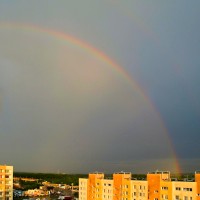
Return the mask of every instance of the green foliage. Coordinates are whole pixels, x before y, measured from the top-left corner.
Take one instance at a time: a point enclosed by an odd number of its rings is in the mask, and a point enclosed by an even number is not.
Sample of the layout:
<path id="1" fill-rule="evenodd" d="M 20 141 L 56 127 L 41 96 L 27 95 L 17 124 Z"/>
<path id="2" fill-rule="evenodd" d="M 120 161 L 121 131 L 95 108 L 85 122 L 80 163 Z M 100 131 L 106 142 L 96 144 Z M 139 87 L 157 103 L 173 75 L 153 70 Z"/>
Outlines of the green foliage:
<path id="1" fill-rule="evenodd" d="M 132 174 L 132 179 L 142 180 L 146 180 L 146 176 L 148 175 L 145 174 Z"/>
<path id="2" fill-rule="evenodd" d="M 24 181 L 20 179 L 19 182 L 22 190 L 35 189 L 40 187 L 42 185 L 37 182 Z"/>
<path id="3" fill-rule="evenodd" d="M 179 181 L 181 181 L 185 179 L 188 180 L 194 180 L 194 173 L 183 173 L 181 174 L 171 174 L 172 179 L 173 178 L 175 178 Z"/>
<path id="4" fill-rule="evenodd" d="M 89 176 L 85 174 L 61 174 L 43 173 L 34 173 L 18 172 L 14 172 L 14 177 L 29 178 L 39 179 L 39 182 L 37 183 L 40 183 L 44 181 L 47 181 L 53 183 L 62 184 L 66 184 L 70 185 L 72 184 L 74 185 L 78 185 L 78 182 L 79 178 L 86 178 Z"/>

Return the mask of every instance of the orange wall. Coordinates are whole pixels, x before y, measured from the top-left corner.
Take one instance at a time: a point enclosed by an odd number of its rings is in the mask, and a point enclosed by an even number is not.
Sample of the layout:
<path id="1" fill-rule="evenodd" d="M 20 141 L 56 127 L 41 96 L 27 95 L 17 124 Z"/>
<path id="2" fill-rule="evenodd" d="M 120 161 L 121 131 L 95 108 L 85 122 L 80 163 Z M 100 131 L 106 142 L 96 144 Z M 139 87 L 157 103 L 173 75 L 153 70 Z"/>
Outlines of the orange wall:
<path id="1" fill-rule="evenodd" d="M 147 174 L 147 178 L 149 191 L 149 200 L 154 200 L 155 198 L 160 199 L 160 174 Z"/>
<path id="2" fill-rule="evenodd" d="M 119 173 L 115 173 L 117 174 L 113 174 L 113 184 L 114 188 L 113 193 L 113 200 L 118 200 L 122 198 L 123 191 L 127 191 L 129 195 L 130 193 L 130 189 L 131 185 L 130 182 L 131 178 L 131 174 L 127 173 L 129 174 Z M 128 189 L 127 187 L 126 189 L 121 186 L 125 186 L 123 185 L 128 185 Z"/>
<path id="3" fill-rule="evenodd" d="M 104 174 L 100 173 L 98 174 L 89 174 L 88 185 L 88 189 L 87 193 L 88 198 L 87 198 L 88 200 L 97 199 L 96 196 L 97 194 L 100 195 L 102 194 L 102 191 L 101 180 L 104 179 Z M 97 192 L 97 189 L 99 189 L 99 192 Z"/>
<path id="4" fill-rule="evenodd" d="M 113 184 L 114 188 L 113 193 L 113 200 L 117 200 L 122 198 L 120 198 L 121 196 L 121 191 L 122 179 L 122 175 L 120 174 L 113 174 L 113 182 L 114 180 Z"/>
<path id="5" fill-rule="evenodd" d="M 5 185 L 6 187 L 5 180 L 5 174 L 6 166 L 0 166 L 0 171 L 3 170 L 4 170 L 4 172 L 0 172 L 0 176 L 2 176 L 3 174 L 4 178 L 0 178 L 0 181 L 3 181 L 3 184 L 0 184 L 0 189 L 4 191 L 5 191 Z"/>
<path id="6" fill-rule="evenodd" d="M 197 184 L 197 191 L 198 197 L 197 195 L 197 200 L 200 200 L 200 195 L 199 197 L 200 193 L 200 173 L 197 174 L 196 172 L 195 177 L 195 181 Z"/>

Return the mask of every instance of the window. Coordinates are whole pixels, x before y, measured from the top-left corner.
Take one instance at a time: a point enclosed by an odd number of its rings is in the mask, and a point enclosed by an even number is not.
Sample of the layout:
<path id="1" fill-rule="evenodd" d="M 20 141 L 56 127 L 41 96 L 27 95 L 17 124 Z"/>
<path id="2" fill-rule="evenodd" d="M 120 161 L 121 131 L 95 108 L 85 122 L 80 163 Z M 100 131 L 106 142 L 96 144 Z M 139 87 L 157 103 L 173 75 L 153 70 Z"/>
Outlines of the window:
<path id="1" fill-rule="evenodd" d="M 174 188 L 179 191 L 182 189 L 179 187 Z"/>
<path id="2" fill-rule="evenodd" d="M 168 190 L 168 187 L 161 187 L 162 190 Z"/>
<path id="3" fill-rule="evenodd" d="M 188 200 L 188 196 L 184 196 L 184 200 Z"/>
<path id="4" fill-rule="evenodd" d="M 168 195 L 162 195 L 162 199 L 168 199 Z"/>
<path id="5" fill-rule="evenodd" d="M 183 188 L 183 191 L 192 191 L 192 188 Z"/>
<path id="6" fill-rule="evenodd" d="M 175 197 L 176 200 L 179 200 L 179 196 L 177 194 Z"/>

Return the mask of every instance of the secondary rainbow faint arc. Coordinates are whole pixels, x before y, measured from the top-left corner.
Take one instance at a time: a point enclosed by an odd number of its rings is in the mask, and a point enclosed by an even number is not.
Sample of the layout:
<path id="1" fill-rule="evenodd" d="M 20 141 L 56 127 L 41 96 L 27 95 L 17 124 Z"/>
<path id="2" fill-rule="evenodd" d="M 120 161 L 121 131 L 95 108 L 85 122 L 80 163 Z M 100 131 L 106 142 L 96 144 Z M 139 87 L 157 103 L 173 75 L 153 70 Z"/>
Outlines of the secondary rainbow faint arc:
<path id="1" fill-rule="evenodd" d="M 10 22 L 4 23 L 6 22 L 0 22 L 0 27 L 13 29 L 13 28 L 17 29 L 28 30 L 47 34 L 53 37 L 57 38 L 61 40 L 67 41 L 85 50 L 111 66 L 116 71 L 124 76 L 132 86 L 132 87 L 136 89 L 140 94 L 152 108 L 156 113 L 161 120 L 162 126 L 165 131 L 165 135 L 166 134 L 172 149 L 171 148 L 174 157 L 176 169 L 178 173 L 181 173 L 181 169 L 178 161 L 176 153 L 174 149 L 173 143 L 170 138 L 168 132 L 160 115 L 156 108 L 151 101 L 144 91 L 125 70 L 119 65 L 104 53 L 96 48 L 85 42 L 71 35 L 67 34 L 66 33 L 54 30 L 31 24 L 26 24 Z"/>

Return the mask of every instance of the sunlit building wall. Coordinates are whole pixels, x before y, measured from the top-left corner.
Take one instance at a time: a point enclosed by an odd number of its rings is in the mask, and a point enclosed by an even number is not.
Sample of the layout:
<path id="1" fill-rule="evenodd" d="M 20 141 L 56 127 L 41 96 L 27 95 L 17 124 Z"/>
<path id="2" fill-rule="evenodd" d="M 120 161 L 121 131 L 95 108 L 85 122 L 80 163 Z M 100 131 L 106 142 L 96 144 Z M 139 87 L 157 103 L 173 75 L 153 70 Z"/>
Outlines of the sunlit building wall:
<path id="1" fill-rule="evenodd" d="M 0 200 L 12 200 L 13 198 L 13 166 L 0 165 Z"/>
<path id="2" fill-rule="evenodd" d="M 196 187 L 197 191 L 197 200 L 200 200 L 200 171 L 196 171 L 195 174 L 195 181 L 197 185 Z"/>
<path id="3" fill-rule="evenodd" d="M 102 186 L 102 199 L 107 200 L 112 200 L 113 198 L 113 180 L 105 179 L 103 180 L 102 181 L 103 185 Z"/>
<path id="4" fill-rule="evenodd" d="M 80 178 L 79 181 L 79 200 L 87 200 L 87 196 L 88 184 L 88 179 Z"/>
<path id="5" fill-rule="evenodd" d="M 155 172 L 149 173 L 147 174 L 148 188 L 148 198 L 151 200 L 160 200 L 161 198 L 161 193 L 163 192 L 163 195 L 167 195 L 165 193 L 166 192 L 164 189 L 164 193 L 163 190 L 162 188 L 165 186 L 162 186 L 162 182 L 164 181 L 165 182 L 169 182 L 170 180 L 170 174 L 167 170 L 166 172 L 160 171 L 162 172 L 157 171 Z"/>
<path id="6" fill-rule="evenodd" d="M 133 180 L 131 182 L 131 197 L 128 199 L 137 200 L 144 200 L 148 199 L 148 183 L 147 181 Z"/>
<path id="7" fill-rule="evenodd" d="M 114 173 L 113 176 L 114 186 L 113 184 L 114 188 L 113 189 L 114 193 L 113 200 L 123 199 L 124 200 L 129 199 L 131 195 L 131 173 L 124 172 L 120 172 L 118 173 Z"/>
<path id="8" fill-rule="evenodd" d="M 166 179 L 168 180 L 161 180 L 160 187 L 160 194 L 159 196 L 161 200 L 171 200 L 175 198 L 172 198 L 173 191 L 172 188 L 172 183 L 170 179 Z"/>
<path id="9" fill-rule="evenodd" d="M 104 173 L 93 173 L 89 175 L 88 179 L 79 179 L 79 199 L 82 200 L 200 200 L 200 172 L 195 172 L 195 181 L 172 181 L 170 177 L 170 172 L 166 171 L 155 171 L 157 172 L 147 173 L 147 180 L 131 180 L 131 173 L 124 172 L 114 173 L 112 179 L 104 179 Z"/>
<path id="10" fill-rule="evenodd" d="M 103 186 L 104 174 L 102 173 L 91 173 L 93 174 L 89 174 L 88 184 L 87 195 L 88 200 L 92 200 L 94 199 L 99 200 L 103 198 Z"/>
<path id="11" fill-rule="evenodd" d="M 195 182 L 184 182 L 178 181 L 176 182 L 172 182 L 172 199 L 177 200 L 196 200 L 197 198 L 197 189 L 196 191 L 197 183 Z"/>
<path id="12" fill-rule="evenodd" d="M 131 180 L 131 173 L 124 172 L 121 172 L 113 174 L 113 179 L 104 179 L 104 174 L 102 173 L 95 173 L 89 174 L 89 178 L 87 179 L 82 179 L 84 178 L 79 179 L 79 199 L 82 200 L 114 200 L 126 200 L 130 199 L 137 200 L 135 199 L 143 200 L 147 199 L 148 195 L 148 186 L 147 181 L 145 181 Z"/>

